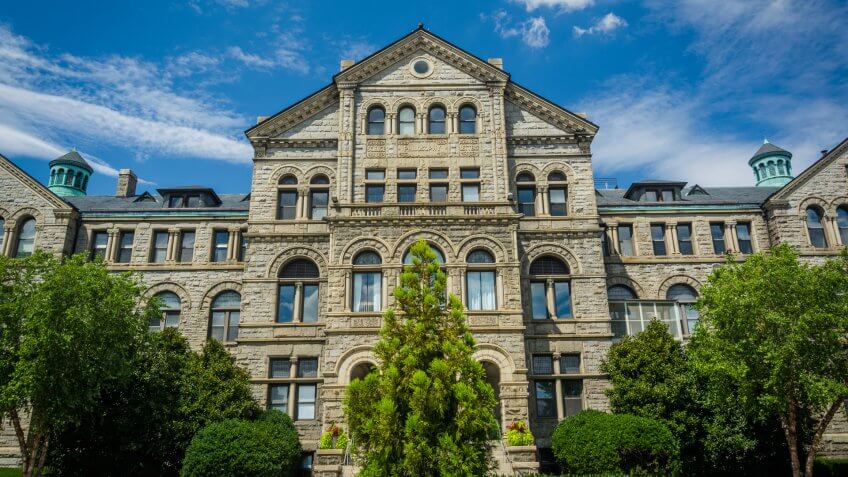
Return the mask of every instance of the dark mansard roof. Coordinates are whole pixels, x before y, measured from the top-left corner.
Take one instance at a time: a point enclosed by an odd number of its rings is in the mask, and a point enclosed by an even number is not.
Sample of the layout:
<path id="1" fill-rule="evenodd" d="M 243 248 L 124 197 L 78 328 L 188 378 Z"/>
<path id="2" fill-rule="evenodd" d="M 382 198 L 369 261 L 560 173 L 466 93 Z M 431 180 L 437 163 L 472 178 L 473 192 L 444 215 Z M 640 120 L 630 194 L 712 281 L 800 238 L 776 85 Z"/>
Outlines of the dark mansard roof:
<path id="1" fill-rule="evenodd" d="M 162 195 L 145 193 L 131 197 L 99 196 L 65 197 L 64 199 L 83 213 L 105 212 L 110 213 L 153 212 L 179 213 L 204 212 L 247 212 L 249 208 L 249 201 L 245 200 L 246 194 L 223 194 L 215 196 L 220 199 L 219 205 L 188 208 L 167 208 Z"/>
<path id="2" fill-rule="evenodd" d="M 680 199 L 673 202 L 642 202 L 625 198 L 626 189 L 597 189 L 597 196 L 598 207 L 657 207 L 668 208 L 694 206 L 724 206 L 757 207 L 761 206 L 771 194 L 780 189 L 780 187 L 707 187 L 695 185 L 682 189 Z M 644 183 L 649 181 L 640 181 Z"/>

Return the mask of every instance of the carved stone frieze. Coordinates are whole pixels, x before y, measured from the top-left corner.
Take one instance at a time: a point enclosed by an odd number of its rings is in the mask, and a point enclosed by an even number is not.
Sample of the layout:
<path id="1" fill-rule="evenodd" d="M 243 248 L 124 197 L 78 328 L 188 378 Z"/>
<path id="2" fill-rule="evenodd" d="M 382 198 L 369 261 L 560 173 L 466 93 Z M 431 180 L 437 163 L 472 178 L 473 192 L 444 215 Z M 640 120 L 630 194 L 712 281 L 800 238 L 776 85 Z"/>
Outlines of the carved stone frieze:
<path id="1" fill-rule="evenodd" d="M 446 157 L 450 154 L 449 142 L 447 138 L 400 138 L 397 142 L 397 156 L 403 158 L 425 158 Z"/>
<path id="2" fill-rule="evenodd" d="M 464 157 L 474 157 L 479 156 L 480 152 L 479 143 L 479 138 L 459 138 L 459 156 Z"/>
<path id="3" fill-rule="evenodd" d="M 386 139 L 366 139 L 366 158 L 386 158 Z"/>

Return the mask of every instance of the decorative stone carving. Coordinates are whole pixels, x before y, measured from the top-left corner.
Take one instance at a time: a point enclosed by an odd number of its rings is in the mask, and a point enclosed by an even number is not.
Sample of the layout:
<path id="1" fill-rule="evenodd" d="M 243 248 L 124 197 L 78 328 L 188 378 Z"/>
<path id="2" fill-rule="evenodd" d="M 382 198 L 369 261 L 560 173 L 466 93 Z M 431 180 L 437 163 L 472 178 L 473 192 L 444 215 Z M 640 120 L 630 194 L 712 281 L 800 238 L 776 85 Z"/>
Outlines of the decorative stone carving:
<path id="1" fill-rule="evenodd" d="M 366 139 L 366 158 L 386 158 L 386 139 Z"/>
<path id="2" fill-rule="evenodd" d="M 397 142 L 397 156 L 403 158 L 426 158 L 447 157 L 450 151 L 448 139 L 444 138 L 399 138 Z"/>

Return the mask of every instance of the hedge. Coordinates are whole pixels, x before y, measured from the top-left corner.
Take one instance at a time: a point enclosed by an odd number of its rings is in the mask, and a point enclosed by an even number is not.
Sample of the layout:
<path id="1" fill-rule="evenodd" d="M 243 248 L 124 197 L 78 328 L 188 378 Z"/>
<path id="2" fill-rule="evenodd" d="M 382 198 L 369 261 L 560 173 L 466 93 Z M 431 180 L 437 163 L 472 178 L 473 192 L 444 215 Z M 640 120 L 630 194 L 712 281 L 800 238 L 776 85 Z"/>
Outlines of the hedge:
<path id="1" fill-rule="evenodd" d="M 645 472 L 656 474 L 671 474 L 679 470 L 679 445 L 669 429 L 663 421 L 625 414 L 610 414 L 598 411 L 588 410 L 568 418 L 558 425 L 552 436 L 553 451 L 564 472 L 578 474 L 591 474 Z"/>

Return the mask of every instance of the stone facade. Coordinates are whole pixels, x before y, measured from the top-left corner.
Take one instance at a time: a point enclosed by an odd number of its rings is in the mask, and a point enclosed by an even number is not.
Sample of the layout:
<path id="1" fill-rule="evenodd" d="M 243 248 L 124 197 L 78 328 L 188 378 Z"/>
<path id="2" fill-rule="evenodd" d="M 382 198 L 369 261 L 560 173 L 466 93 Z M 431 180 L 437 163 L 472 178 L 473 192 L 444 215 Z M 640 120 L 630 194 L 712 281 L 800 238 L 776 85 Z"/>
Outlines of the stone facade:
<path id="1" fill-rule="evenodd" d="M 35 246 L 58 254 L 102 252 L 113 271 L 137 270 L 152 294 L 172 291 L 180 300 L 178 327 L 196 348 L 215 333 L 212 316 L 236 317 L 219 331 L 239 364 L 249 370 L 257 399 L 264 404 L 282 406 L 293 415 L 305 449 L 315 451 L 320 433 L 331 422 L 344 423 L 341 402 L 345 386 L 375 361 L 372 351 L 382 322 L 381 311 L 391 306 L 406 250 L 417 240 L 425 239 L 443 254 L 449 289 L 469 307 L 468 320 L 478 344 L 477 353 L 499 397 L 502 429 L 514 421 L 528 421 L 540 450 L 550 447 L 550 434 L 559 420 L 580 408 L 608 409 L 604 389 L 609 385 L 599 366 L 617 336 L 611 320 L 609 286 L 626 286 L 638 300 L 670 303 L 667 293 L 677 283 L 697 289 L 724 259 L 724 250 L 717 250 L 711 226 L 720 225 L 726 250 L 741 251 L 757 251 L 781 242 L 793 243 L 811 257 L 833 256 L 843 244 L 836 219 L 839 205 L 848 204 L 845 143 L 783 188 L 734 190 L 671 185 L 678 202 L 640 203 L 623 191 L 596 191 L 590 146 L 597 127 L 582 115 L 572 113 L 511 82 L 499 59 L 484 61 L 420 28 L 362 62 L 345 62 L 331 85 L 246 131 L 255 151 L 250 196 L 216 196 L 211 190 L 186 188 L 160 189 L 160 195 L 135 194 L 134 174 L 122 170 L 116 197 L 58 197 L 3 158 L 0 162 L 0 218 L 5 220 L 3 253 L 14 255 L 22 221 L 33 217 L 37 223 Z M 380 306 L 371 311 L 356 311 L 356 277 L 363 271 L 378 273 Z M 812 248 L 803 220 L 809 203 L 824 210 L 828 248 Z M 498 461 L 520 473 L 534 471 L 537 448 L 500 448 Z M 829 432 L 826 454 L 848 454 L 848 424 L 843 413 Z M 345 456 L 331 451 L 315 454 L 316 474 L 339 475 Z M 316 267 L 316 275 L 290 279 L 280 273 L 302 259 Z M 469 299 L 477 273 L 492 279 L 490 295 Z M 214 308 L 216 299 L 229 290 L 241 298 L 236 309 Z M 305 287 L 317 287 L 317 314 L 306 314 Z M 14 439 L 2 434 L 0 458 L 15 459 Z M 661 225 L 664 253 L 656 254 L 652 227 Z M 381 263 L 355 264 L 362 252 L 376 252 Z M 297 290 L 295 304 L 279 298 L 283 284 Z M 489 255 L 491 264 L 468 260 L 477 250 Z M 289 318 L 282 319 L 281 299 L 292 306 Z M 124 241 L 127 232 L 135 233 L 127 251 Z M 633 241 L 624 244 L 625 229 L 632 230 Z M 429 115 L 434 108 L 442 110 L 444 120 Z M 194 237 L 189 260 L 184 244 Z M 382 122 L 371 117 L 374 110 L 382 112 Z"/>

